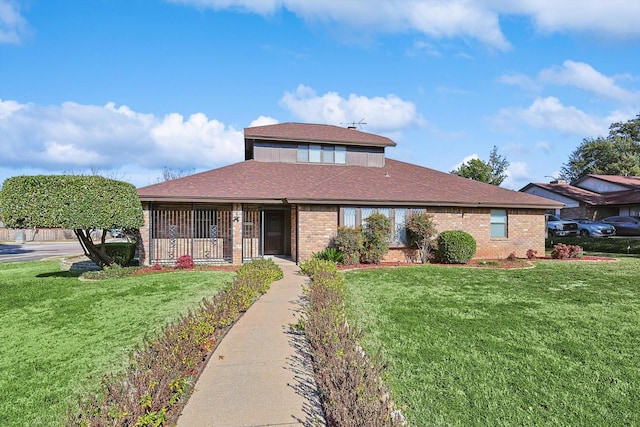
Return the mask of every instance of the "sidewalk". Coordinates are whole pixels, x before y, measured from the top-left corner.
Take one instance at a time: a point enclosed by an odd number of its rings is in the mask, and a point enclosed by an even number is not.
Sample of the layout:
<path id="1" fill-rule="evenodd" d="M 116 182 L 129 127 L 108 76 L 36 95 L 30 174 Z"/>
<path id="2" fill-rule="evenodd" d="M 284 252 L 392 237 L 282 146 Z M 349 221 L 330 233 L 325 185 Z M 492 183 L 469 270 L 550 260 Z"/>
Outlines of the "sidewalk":
<path id="1" fill-rule="evenodd" d="M 306 358 L 307 344 L 304 335 L 291 329 L 290 325 L 297 323 L 301 308 L 302 286 L 307 278 L 298 273 L 299 269 L 294 262 L 273 258 L 284 272 L 284 278 L 271 284 L 270 290 L 257 301 L 238 321 L 220 343 L 196 384 L 194 392 L 178 420 L 177 427 L 183 427 L 314 426 L 325 426 L 311 367 Z"/>

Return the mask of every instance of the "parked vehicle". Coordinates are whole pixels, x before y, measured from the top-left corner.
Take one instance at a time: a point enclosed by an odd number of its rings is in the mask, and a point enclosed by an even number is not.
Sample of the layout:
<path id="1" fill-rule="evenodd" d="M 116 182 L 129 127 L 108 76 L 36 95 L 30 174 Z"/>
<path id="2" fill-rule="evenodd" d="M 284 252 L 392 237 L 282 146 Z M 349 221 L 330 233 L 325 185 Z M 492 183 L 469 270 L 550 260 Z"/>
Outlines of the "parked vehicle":
<path id="1" fill-rule="evenodd" d="M 616 231 L 616 235 L 635 236 L 640 235 L 640 216 L 613 216 L 602 219 L 602 222 L 608 223 L 615 227 Z"/>
<path id="2" fill-rule="evenodd" d="M 579 218 L 577 219 L 571 219 L 571 221 L 577 222 L 579 230 L 579 235 L 583 237 L 609 237 L 615 235 L 616 231 L 615 227 L 609 224 L 602 222 L 598 222 L 587 219 Z"/>
<path id="3" fill-rule="evenodd" d="M 557 236 L 561 237 L 568 236 L 578 236 L 578 223 L 573 221 L 568 220 L 564 220 L 554 215 L 548 214 L 546 215 L 547 227 L 548 233 L 550 237 Z"/>

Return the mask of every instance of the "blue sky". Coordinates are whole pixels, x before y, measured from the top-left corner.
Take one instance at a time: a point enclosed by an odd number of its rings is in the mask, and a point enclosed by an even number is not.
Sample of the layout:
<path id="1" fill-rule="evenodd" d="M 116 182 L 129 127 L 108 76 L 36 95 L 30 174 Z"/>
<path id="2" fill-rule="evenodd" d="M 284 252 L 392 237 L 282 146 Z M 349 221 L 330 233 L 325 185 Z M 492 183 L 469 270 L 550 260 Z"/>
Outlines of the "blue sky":
<path id="1" fill-rule="evenodd" d="M 530 182 L 549 182 L 583 139 L 607 135 L 610 123 L 629 120 L 640 114 L 640 2 L 621 0 L 451 0 L 255 0 L 0 0 L 0 182 L 13 175 L 76 173 L 97 173 L 141 186 L 159 182 L 164 167 L 199 172 L 243 160 L 243 127 L 292 121 L 341 125 L 362 121 L 361 130 L 391 137 L 399 146 L 388 150 L 388 157 L 447 172 L 474 156 L 486 160 L 494 144 L 511 164 L 503 187 L 518 189 Z"/>

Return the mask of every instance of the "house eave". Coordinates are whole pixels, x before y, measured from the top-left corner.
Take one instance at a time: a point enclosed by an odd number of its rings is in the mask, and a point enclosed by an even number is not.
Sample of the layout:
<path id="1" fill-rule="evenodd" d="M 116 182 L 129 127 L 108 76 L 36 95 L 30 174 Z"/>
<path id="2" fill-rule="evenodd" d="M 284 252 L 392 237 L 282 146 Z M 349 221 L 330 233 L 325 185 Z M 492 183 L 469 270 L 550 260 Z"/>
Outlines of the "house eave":
<path id="1" fill-rule="evenodd" d="M 245 137 L 245 141 L 251 141 L 252 143 L 256 141 L 281 142 L 304 143 L 329 144 L 351 146 L 368 146 L 385 148 L 383 147 L 394 147 L 398 144 L 394 142 L 390 143 L 362 142 L 357 142 L 338 140 L 321 139 L 311 138 L 301 138 L 289 137 L 285 138 L 279 137 L 258 136 Z"/>
<path id="2" fill-rule="evenodd" d="M 477 202 L 473 203 L 465 202 L 443 201 L 417 201 L 395 200 L 376 200 L 366 199 L 358 200 L 316 199 L 294 198 L 288 198 L 287 201 L 291 204 L 335 205 L 347 205 L 392 206 L 440 207 L 495 208 L 524 209 L 556 209 L 565 205 L 561 203 L 537 204 L 531 204 L 494 202 Z"/>
<path id="3" fill-rule="evenodd" d="M 188 197 L 158 196 L 140 196 L 139 198 L 141 202 L 189 203 L 203 203 L 230 204 L 234 203 L 249 204 L 284 204 L 287 202 L 282 199 L 271 199 L 249 198 L 236 198 Z"/>

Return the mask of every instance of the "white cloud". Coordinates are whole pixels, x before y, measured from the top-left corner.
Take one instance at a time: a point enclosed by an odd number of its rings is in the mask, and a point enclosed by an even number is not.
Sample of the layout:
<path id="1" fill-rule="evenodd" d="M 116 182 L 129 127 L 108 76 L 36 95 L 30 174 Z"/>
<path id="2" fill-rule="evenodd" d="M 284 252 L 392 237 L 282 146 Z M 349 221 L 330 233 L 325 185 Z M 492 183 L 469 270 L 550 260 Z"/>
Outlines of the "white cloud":
<path id="1" fill-rule="evenodd" d="M 57 173 L 64 171 L 92 168 L 111 170 L 125 164 L 135 168 L 160 169 L 165 166 L 173 168 L 211 168 L 243 159 L 243 133 L 216 120 L 210 120 L 202 113 L 193 114 L 187 119 L 176 113 L 169 114 L 162 118 L 153 115 L 136 112 L 125 106 L 116 107 L 112 102 L 104 106 L 84 105 L 68 102 L 58 106 L 42 106 L 0 100 L 0 133 L 2 137 L 0 167 L 17 169 L 35 168 Z"/>
<path id="2" fill-rule="evenodd" d="M 605 76 L 586 63 L 566 60 L 561 67 L 557 66 L 546 69 L 540 72 L 539 78 L 542 83 L 551 83 L 568 86 L 573 86 L 596 94 L 602 97 L 612 99 L 619 102 L 626 103 L 640 103 L 640 93 L 627 91 L 616 84 L 615 78 Z"/>
<path id="3" fill-rule="evenodd" d="M 589 115 L 575 107 L 571 106 L 564 106 L 557 97 L 547 97 L 545 98 L 536 98 L 528 108 L 514 108 L 501 110 L 497 119 L 498 123 L 504 126 L 513 125 L 518 122 L 523 122 L 534 128 L 546 131 L 558 131 L 567 134 L 573 134 L 585 137 L 590 136 L 606 135 L 608 127 L 612 123 L 611 116 L 607 118 L 596 117 Z"/>
<path id="4" fill-rule="evenodd" d="M 531 174 L 529 170 L 529 165 L 525 162 L 511 162 L 506 172 L 507 176 L 500 186 L 511 189 L 517 189 L 521 188 L 528 183 L 531 182 Z"/>
<path id="5" fill-rule="evenodd" d="M 542 151 L 546 154 L 551 154 L 552 149 L 552 145 L 548 142 L 542 141 L 538 141 L 535 146 L 537 147 L 535 148 Z"/>
<path id="6" fill-rule="evenodd" d="M 448 169 L 450 172 L 459 168 L 464 164 L 468 162 L 473 159 L 479 159 L 478 153 L 474 153 L 464 157 L 460 162 L 453 166 Z"/>
<path id="7" fill-rule="evenodd" d="M 20 14 L 19 3 L 12 0 L 0 0 L 0 44 L 4 43 L 9 44 L 19 44 L 27 30 L 27 22 L 24 17 Z"/>
<path id="8" fill-rule="evenodd" d="M 282 6 L 283 2 L 279 0 L 168 0 L 169 2 L 190 5 L 200 8 L 210 8 L 216 10 L 229 9 L 241 11 L 241 12 L 254 13 L 262 15 L 268 15 L 273 13 Z"/>
<path id="9" fill-rule="evenodd" d="M 500 83 L 517 86 L 522 88 L 528 91 L 535 92 L 540 90 L 541 86 L 533 79 L 523 74 L 515 73 L 510 74 L 506 74 L 499 77 L 498 80 Z"/>
<path id="10" fill-rule="evenodd" d="M 269 16 L 285 8 L 310 23 L 316 23 L 336 25 L 351 29 L 353 33 L 401 33 L 416 32 L 434 39 L 450 39 L 454 38 L 475 39 L 487 46 L 502 50 L 510 49 L 510 44 L 500 29 L 500 19 L 515 16 L 522 16 L 531 20 L 533 27 L 539 32 L 545 34 L 560 32 L 580 32 L 622 38 L 640 37 L 640 26 L 636 24 L 640 18 L 640 2 L 625 0 L 581 0 L 577 5 L 575 1 L 530 0 L 376 0 L 374 4 L 357 1 L 331 0 L 318 1 L 310 0 L 166 0 L 170 2 L 217 10 L 228 9 Z"/>
<path id="11" fill-rule="evenodd" d="M 515 13 L 530 16 L 538 30 L 545 33 L 575 31 L 593 34 L 602 34 L 617 37 L 640 37 L 640 27 L 637 23 L 640 15 L 640 2 L 624 0 L 581 0 L 577 2 L 573 1 L 535 0 L 519 0 L 510 2 L 492 1 L 487 2 L 497 4 L 506 13 Z"/>
<path id="12" fill-rule="evenodd" d="M 353 94 L 345 98 L 333 91 L 320 96 L 310 87 L 303 85 L 299 85 L 295 92 L 286 92 L 279 103 L 296 117 L 305 122 L 333 124 L 338 126 L 362 120 L 367 123 L 367 129 L 373 129 L 384 132 L 396 132 L 411 126 L 420 126 L 424 124 L 422 117 L 417 113 L 415 104 L 403 100 L 392 94 L 385 97 L 376 97 L 370 98 Z"/>
<path id="13" fill-rule="evenodd" d="M 279 121 L 271 117 L 265 116 L 259 116 L 258 118 L 252 121 L 248 127 L 263 126 L 268 125 L 277 124 L 280 122 Z"/>

